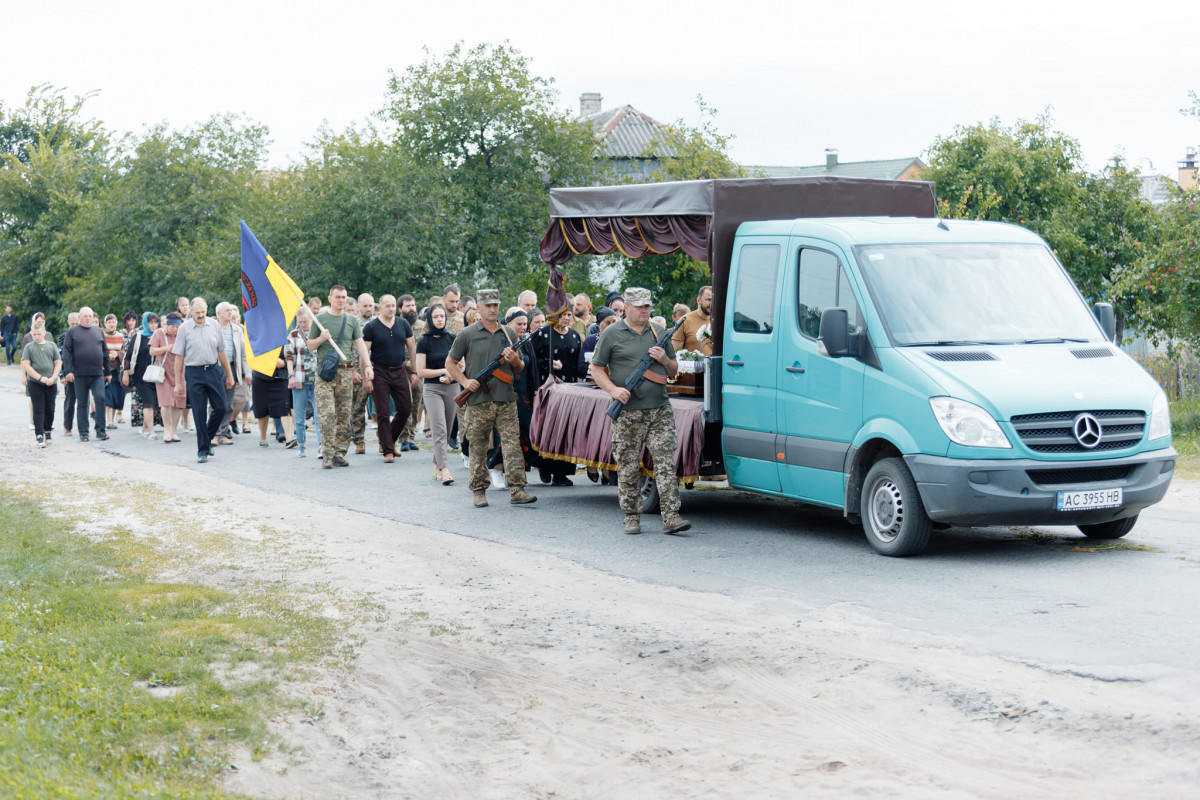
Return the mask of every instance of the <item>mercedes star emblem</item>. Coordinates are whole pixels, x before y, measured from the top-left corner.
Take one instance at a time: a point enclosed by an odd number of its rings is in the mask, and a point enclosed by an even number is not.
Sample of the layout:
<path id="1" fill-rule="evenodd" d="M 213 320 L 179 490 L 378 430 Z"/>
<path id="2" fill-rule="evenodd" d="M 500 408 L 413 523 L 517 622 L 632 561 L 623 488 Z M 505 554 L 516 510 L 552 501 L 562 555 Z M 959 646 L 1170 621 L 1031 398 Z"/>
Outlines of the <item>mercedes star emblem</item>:
<path id="1" fill-rule="evenodd" d="M 1087 449 L 1095 448 L 1100 443 L 1102 436 L 1102 427 L 1098 419 L 1090 413 L 1081 413 L 1075 417 L 1073 429 L 1075 437 L 1081 446 Z"/>

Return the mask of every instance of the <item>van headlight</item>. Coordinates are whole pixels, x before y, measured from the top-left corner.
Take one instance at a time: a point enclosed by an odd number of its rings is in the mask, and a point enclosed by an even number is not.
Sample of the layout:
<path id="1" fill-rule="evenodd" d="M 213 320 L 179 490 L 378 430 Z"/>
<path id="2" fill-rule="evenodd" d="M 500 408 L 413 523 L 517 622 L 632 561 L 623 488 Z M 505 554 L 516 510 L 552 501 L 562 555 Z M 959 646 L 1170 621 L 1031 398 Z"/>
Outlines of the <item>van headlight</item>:
<path id="1" fill-rule="evenodd" d="M 932 397 L 930 403 L 933 413 L 943 431 L 951 441 L 964 446 L 1011 449 L 1011 443 L 994 418 L 982 408 L 974 404 L 951 397 Z"/>
<path id="2" fill-rule="evenodd" d="M 1169 406 L 1165 392 L 1160 389 L 1155 397 L 1152 407 L 1149 428 L 1148 440 L 1153 440 L 1170 436 L 1172 431 Z"/>

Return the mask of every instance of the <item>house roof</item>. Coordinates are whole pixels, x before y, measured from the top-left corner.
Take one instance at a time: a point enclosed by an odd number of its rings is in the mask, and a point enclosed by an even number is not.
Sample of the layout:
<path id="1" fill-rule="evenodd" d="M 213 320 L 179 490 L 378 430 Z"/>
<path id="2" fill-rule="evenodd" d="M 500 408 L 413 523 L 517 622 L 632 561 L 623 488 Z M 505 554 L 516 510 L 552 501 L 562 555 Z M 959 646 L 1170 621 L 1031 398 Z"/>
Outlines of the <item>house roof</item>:
<path id="1" fill-rule="evenodd" d="M 757 171 L 767 177 L 808 177 L 825 175 L 843 177 L 886 179 L 892 180 L 899 179 L 911 166 L 924 167 L 924 163 L 917 157 L 850 162 L 838 162 L 829 167 L 825 164 L 797 167 L 779 166 L 749 165 L 745 168 L 753 174 Z"/>
<path id="2" fill-rule="evenodd" d="M 1141 175 L 1141 194 L 1142 198 L 1157 206 L 1169 201 L 1178 190 L 1179 186 L 1177 182 L 1167 176 L 1159 175 Z"/>
<path id="3" fill-rule="evenodd" d="M 614 159 L 631 159 L 649 157 L 674 157 L 674 148 L 663 145 L 659 133 L 667 126 L 629 105 L 625 105 L 580 117 L 582 121 L 590 122 L 596 131 L 598 142 L 598 155 Z"/>

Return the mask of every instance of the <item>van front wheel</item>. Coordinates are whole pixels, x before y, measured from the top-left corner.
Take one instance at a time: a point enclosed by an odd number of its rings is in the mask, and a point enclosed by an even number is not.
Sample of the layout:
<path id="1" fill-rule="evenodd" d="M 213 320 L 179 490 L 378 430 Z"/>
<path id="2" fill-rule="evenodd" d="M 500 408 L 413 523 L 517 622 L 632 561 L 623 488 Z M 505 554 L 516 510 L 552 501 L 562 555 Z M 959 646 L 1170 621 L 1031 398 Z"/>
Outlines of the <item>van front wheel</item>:
<path id="1" fill-rule="evenodd" d="M 877 552 L 883 555 L 897 557 L 913 555 L 924 550 L 929 540 L 931 529 L 931 522 L 923 507 L 915 482 L 907 466 L 898 458 L 885 458 L 874 464 L 866 476 L 860 504 L 862 522 L 868 541 Z"/>
<path id="2" fill-rule="evenodd" d="M 1081 525 L 1076 526 L 1090 539 L 1111 540 L 1123 537 L 1133 529 L 1138 519 L 1138 515 L 1101 523 Z"/>

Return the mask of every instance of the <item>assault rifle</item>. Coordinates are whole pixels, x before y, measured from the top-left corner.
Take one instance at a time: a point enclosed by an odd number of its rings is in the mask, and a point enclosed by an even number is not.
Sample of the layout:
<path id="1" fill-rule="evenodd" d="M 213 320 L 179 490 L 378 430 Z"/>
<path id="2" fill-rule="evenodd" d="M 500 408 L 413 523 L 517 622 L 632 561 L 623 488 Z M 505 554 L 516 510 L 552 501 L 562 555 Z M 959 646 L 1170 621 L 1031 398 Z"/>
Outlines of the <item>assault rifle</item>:
<path id="1" fill-rule="evenodd" d="M 624 388 L 634 397 L 641 398 L 640 385 L 645 378 L 647 370 L 654 362 L 648 351 L 625 381 Z M 675 331 L 682 325 L 685 318 L 681 318 L 670 330 L 665 331 L 662 337 L 658 339 L 655 346 L 663 348 L 669 343 Z M 614 399 L 605 413 L 614 421 L 617 420 L 624 406 L 620 401 Z"/>
<path id="2" fill-rule="evenodd" d="M 511 384 L 513 380 L 511 376 L 501 370 L 500 366 L 503 362 L 503 356 L 499 356 L 487 365 L 472 377 L 480 383 L 480 388 L 484 387 L 489 380 L 494 377 L 505 383 Z M 455 397 L 455 403 L 460 407 L 464 406 L 473 394 L 471 390 L 465 389 Z M 530 337 L 528 333 L 515 343 L 508 345 L 514 350 L 518 350 Z"/>

